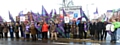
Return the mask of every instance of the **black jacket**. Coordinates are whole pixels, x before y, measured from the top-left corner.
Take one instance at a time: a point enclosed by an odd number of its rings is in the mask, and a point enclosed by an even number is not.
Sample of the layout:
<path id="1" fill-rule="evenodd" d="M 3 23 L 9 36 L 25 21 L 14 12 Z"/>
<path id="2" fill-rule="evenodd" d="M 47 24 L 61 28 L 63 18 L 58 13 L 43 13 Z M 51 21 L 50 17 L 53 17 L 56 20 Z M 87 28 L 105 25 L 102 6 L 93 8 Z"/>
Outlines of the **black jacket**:
<path id="1" fill-rule="evenodd" d="M 64 25 L 65 34 L 66 33 L 70 33 L 70 25 Z"/>
<path id="2" fill-rule="evenodd" d="M 96 26 L 95 23 L 90 23 L 90 31 L 95 31 L 96 29 L 95 30 Z"/>
<path id="3" fill-rule="evenodd" d="M 97 25 L 97 30 L 102 31 L 102 30 L 104 27 L 104 23 L 102 22 L 98 22 Z"/>
<path id="4" fill-rule="evenodd" d="M 84 31 L 84 24 L 83 23 L 79 23 L 78 25 L 79 29 L 79 31 Z"/>

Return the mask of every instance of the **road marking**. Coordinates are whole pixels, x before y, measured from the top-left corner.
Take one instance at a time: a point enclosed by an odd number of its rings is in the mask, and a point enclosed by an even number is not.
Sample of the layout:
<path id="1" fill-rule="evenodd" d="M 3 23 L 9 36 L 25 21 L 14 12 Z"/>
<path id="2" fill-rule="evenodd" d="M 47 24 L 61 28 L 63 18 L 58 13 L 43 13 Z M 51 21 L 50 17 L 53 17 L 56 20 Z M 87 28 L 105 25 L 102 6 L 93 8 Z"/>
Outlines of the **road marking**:
<path id="1" fill-rule="evenodd" d="M 68 43 L 57 42 L 53 42 L 53 44 L 65 45 L 87 45 L 85 44 L 80 44 Z M 92 43 L 89 45 L 101 45 L 98 43 Z"/>

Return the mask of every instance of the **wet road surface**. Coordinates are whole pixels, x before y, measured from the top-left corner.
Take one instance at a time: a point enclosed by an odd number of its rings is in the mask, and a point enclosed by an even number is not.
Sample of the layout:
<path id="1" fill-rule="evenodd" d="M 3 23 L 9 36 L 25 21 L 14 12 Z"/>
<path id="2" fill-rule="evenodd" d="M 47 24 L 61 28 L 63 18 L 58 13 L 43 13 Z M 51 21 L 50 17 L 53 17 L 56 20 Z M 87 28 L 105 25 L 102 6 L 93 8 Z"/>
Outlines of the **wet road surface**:
<path id="1" fill-rule="evenodd" d="M 40 40 L 34 41 L 30 40 L 28 41 L 20 39 L 9 39 L 11 38 L 6 39 L 2 38 L 4 39 L 0 39 L 0 45 L 120 45 L 120 43 L 116 42 L 118 43 L 110 43 L 110 41 L 95 41 L 88 39 L 83 39 L 79 40 L 81 39 L 75 39 L 77 40 L 73 39 L 68 39 L 62 38 L 56 41 L 50 40 Z"/>

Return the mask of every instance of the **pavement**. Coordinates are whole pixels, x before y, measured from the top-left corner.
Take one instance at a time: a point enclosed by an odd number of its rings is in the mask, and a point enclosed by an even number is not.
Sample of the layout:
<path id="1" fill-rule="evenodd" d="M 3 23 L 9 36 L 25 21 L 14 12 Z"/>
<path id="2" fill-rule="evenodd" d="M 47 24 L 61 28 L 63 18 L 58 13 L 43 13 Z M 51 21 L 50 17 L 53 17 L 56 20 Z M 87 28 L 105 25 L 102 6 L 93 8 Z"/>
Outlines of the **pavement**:
<path id="1" fill-rule="evenodd" d="M 16 39 L 6 38 L 8 39 L 2 38 L 0 40 L 0 45 L 120 45 L 120 32 L 119 34 L 120 30 L 120 27 L 118 31 L 117 32 L 117 36 L 118 34 L 117 38 L 117 42 L 115 43 L 110 43 L 110 40 L 111 38 L 109 34 L 107 34 L 107 39 L 103 41 L 92 40 L 88 39 L 72 39 L 60 38 L 57 40 L 40 40 L 34 41 L 30 40 L 28 41 L 21 39 Z"/>
<path id="2" fill-rule="evenodd" d="M 95 40 L 94 42 L 94 40 L 86 39 L 70 39 L 60 38 L 57 40 L 40 40 L 34 41 L 30 40 L 28 41 L 21 39 L 14 39 L 6 38 L 8 39 L 2 38 L 0 40 L 0 45 L 120 45 L 120 43 L 119 42 L 115 43 L 110 43 L 110 41 L 99 41 Z"/>

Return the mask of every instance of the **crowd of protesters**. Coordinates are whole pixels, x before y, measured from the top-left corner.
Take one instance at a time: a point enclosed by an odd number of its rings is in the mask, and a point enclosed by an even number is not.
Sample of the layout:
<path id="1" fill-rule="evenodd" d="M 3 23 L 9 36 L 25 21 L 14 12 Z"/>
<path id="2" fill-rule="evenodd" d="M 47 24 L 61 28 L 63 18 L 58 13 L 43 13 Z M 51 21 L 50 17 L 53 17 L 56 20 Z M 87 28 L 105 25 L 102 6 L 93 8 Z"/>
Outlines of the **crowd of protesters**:
<path id="1" fill-rule="evenodd" d="M 21 22 L 20 24 L 19 22 L 13 23 L 9 23 L 9 24 L 5 22 L 6 23 L 1 23 L 0 26 L 0 37 L 3 38 L 8 38 L 8 31 L 10 34 L 10 38 L 14 39 L 13 38 L 19 39 L 20 37 L 19 33 L 21 34 L 21 38 L 22 37 L 26 40 L 30 40 L 31 37 L 33 41 L 34 40 L 40 39 L 45 40 L 43 39 L 47 40 L 48 38 L 48 31 L 50 34 L 49 36 L 51 40 L 56 39 L 54 40 L 58 40 L 58 36 L 60 39 L 59 34 L 59 33 L 56 29 L 59 25 L 58 26 L 59 22 L 57 22 L 57 19 L 55 23 L 52 21 L 50 21 L 50 23 L 45 22 L 47 21 L 41 21 L 36 23 L 30 22 L 25 23 Z M 113 29 L 116 31 L 111 32 L 111 42 L 115 42 L 116 40 L 116 32 L 117 28 L 119 28 L 120 26 L 118 26 L 116 27 L 117 24 L 115 23 L 118 22 L 114 19 L 109 20 L 111 21 L 104 21 L 103 23 L 101 19 L 97 19 L 99 20 L 85 21 L 80 21 L 79 25 L 78 23 L 77 25 L 75 20 L 74 22 L 73 20 L 72 24 L 68 23 L 64 23 L 64 25 L 63 25 L 65 37 L 63 38 L 71 39 L 69 38 L 78 39 L 88 39 L 88 38 L 92 40 L 99 40 L 103 41 L 101 40 L 106 40 L 107 32 L 109 31 L 106 31 L 106 25 L 111 23 L 112 24 L 113 24 L 115 28 Z"/>

